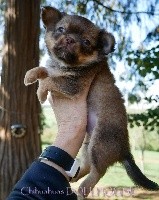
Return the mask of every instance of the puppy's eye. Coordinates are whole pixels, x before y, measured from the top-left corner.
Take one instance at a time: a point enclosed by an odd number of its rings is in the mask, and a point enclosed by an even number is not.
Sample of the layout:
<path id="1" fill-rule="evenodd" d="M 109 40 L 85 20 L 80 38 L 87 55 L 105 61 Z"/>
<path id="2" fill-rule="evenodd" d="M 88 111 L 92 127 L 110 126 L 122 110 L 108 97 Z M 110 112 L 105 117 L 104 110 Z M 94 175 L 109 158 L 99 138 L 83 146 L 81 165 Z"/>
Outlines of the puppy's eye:
<path id="1" fill-rule="evenodd" d="M 55 30 L 60 33 L 66 32 L 65 31 L 64 27 L 59 27 Z"/>
<path id="2" fill-rule="evenodd" d="M 84 39 L 83 41 L 84 45 L 89 46 L 91 45 L 90 41 L 88 39 Z"/>

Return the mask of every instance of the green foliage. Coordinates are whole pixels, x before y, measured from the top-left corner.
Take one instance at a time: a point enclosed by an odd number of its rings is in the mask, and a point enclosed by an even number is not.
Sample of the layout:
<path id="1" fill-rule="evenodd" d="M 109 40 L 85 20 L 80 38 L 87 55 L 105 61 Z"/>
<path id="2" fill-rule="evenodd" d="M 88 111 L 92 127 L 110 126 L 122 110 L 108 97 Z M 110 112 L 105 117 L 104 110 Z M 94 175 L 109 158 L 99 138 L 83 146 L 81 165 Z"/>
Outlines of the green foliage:
<path id="1" fill-rule="evenodd" d="M 77 2 L 77 12 L 81 14 L 81 15 L 85 15 L 86 14 L 87 6 L 87 2 L 89 1 L 82 1 L 84 0 Z"/>
<path id="2" fill-rule="evenodd" d="M 128 56 L 127 59 L 128 65 L 135 67 L 136 71 L 142 77 L 144 77 L 148 75 L 151 75 L 149 80 L 151 81 L 153 79 L 158 79 L 159 77 L 159 45 L 157 45 L 149 50 L 145 50 L 143 49 L 135 51 L 128 52 Z M 158 34 L 159 36 L 159 33 Z"/>
<path id="3" fill-rule="evenodd" d="M 144 112 L 140 114 L 133 114 L 129 115 L 129 122 L 132 128 L 133 127 L 135 123 L 137 126 L 143 125 L 146 130 L 148 129 L 152 132 L 157 126 L 159 129 L 159 95 L 147 96 L 145 94 L 144 99 L 142 99 L 138 94 L 138 90 L 139 90 L 146 94 L 150 87 L 154 84 L 155 80 L 159 79 L 159 45 L 155 46 L 150 49 L 146 50 L 142 49 L 143 50 L 132 51 L 128 53 L 127 61 L 129 65 L 133 68 L 133 75 L 129 76 L 131 80 L 135 75 L 136 79 L 136 83 L 135 86 L 133 90 L 133 93 L 129 94 L 129 101 L 132 103 L 136 102 L 138 103 L 142 100 L 146 101 L 148 105 L 153 105 L 154 108 L 148 109 Z"/>
<path id="4" fill-rule="evenodd" d="M 154 131 L 152 130 L 158 129 L 159 131 L 159 107 L 158 107 L 154 109 L 148 109 L 144 112 L 139 114 L 129 114 L 128 116 L 128 120 L 130 124 L 131 129 L 132 128 L 136 125 L 137 126 L 144 126 L 145 130 Z"/>

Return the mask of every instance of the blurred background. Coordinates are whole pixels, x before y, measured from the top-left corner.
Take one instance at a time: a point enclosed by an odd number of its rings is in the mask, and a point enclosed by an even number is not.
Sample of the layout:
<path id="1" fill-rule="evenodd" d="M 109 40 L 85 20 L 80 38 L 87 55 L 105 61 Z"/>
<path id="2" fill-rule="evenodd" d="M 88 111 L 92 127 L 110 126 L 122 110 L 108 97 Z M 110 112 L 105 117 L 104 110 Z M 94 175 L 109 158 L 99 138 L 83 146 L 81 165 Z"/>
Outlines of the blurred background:
<path id="1" fill-rule="evenodd" d="M 52 143 L 56 136 L 57 130 L 56 120 L 53 112 L 48 102 L 42 105 L 39 104 L 36 94 L 37 85 L 35 84 L 25 88 L 23 82 L 26 71 L 39 65 L 44 66 L 48 57 L 44 41 L 44 29 L 40 17 L 40 10 L 42 6 L 48 5 L 53 6 L 69 14 L 77 14 L 85 17 L 91 20 L 100 27 L 110 32 L 115 36 L 116 42 L 115 52 L 109 56 L 109 62 L 110 68 L 116 79 L 116 84 L 122 92 L 128 115 L 128 124 L 131 147 L 137 164 L 144 173 L 151 179 L 159 183 L 159 0 L 111 0 L 107 1 L 101 0 L 33 0 L 27 0 L 23 1 L 19 0 L 0 0 L 0 102 L 0 200 L 4 200 L 15 183 L 34 159 L 38 156 L 43 148 Z M 134 189 L 134 194 L 125 196 L 120 190 L 120 188 L 126 188 L 134 186 L 121 165 L 117 164 L 112 167 L 100 181 L 97 186 L 98 188 L 109 187 L 114 187 L 119 189 L 117 193 L 110 196 L 96 190 L 96 194 L 91 196 L 92 199 L 105 199 L 109 198 L 122 199 L 128 199 L 130 195 L 134 199 L 159 199 L 159 193 L 155 193 Z M 73 186 L 76 190 L 79 183 L 73 184 Z M 80 151 L 78 156 L 80 158 Z"/>

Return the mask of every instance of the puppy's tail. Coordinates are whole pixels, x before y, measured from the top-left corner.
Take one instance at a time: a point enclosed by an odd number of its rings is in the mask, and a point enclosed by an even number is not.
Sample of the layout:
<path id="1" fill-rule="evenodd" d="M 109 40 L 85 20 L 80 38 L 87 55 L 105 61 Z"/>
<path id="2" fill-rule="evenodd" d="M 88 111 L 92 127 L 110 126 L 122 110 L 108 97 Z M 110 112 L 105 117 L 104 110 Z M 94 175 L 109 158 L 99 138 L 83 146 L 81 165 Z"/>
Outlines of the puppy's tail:
<path id="1" fill-rule="evenodd" d="M 127 156 L 126 157 L 124 161 L 122 161 L 122 163 L 124 166 L 128 175 L 135 184 L 145 189 L 154 191 L 159 190 L 159 188 L 158 184 L 148 179 L 141 171 L 135 163 L 133 156 L 130 154 Z"/>

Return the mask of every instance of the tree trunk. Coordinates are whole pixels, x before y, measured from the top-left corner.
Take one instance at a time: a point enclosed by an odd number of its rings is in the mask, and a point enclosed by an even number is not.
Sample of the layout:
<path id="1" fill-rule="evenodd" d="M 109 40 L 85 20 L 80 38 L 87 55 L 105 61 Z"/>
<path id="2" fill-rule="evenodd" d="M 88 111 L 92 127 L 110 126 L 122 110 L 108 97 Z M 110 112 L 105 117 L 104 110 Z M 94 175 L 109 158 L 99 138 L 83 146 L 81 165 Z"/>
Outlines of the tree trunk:
<path id="1" fill-rule="evenodd" d="M 23 173 L 35 158 L 39 155 L 41 150 L 39 130 L 40 120 L 39 118 L 40 114 L 40 105 L 36 96 L 36 86 L 35 84 L 29 87 L 24 87 L 24 77 L 27 70 L 34 67 L 38 66 L 39 62 L 39 42 L 40 0 L 8 0 L 6 4 L 4 43 L 4 53 L 2 63 L 2 72 L 0 92 L 0 165 L 0 200 L 4 200 Z M 18 129 L 16 128 L 14 134 L 11 130 L 11 125 L 21 124 L 26 132 L 21 138 L 22 129 Z"/>

